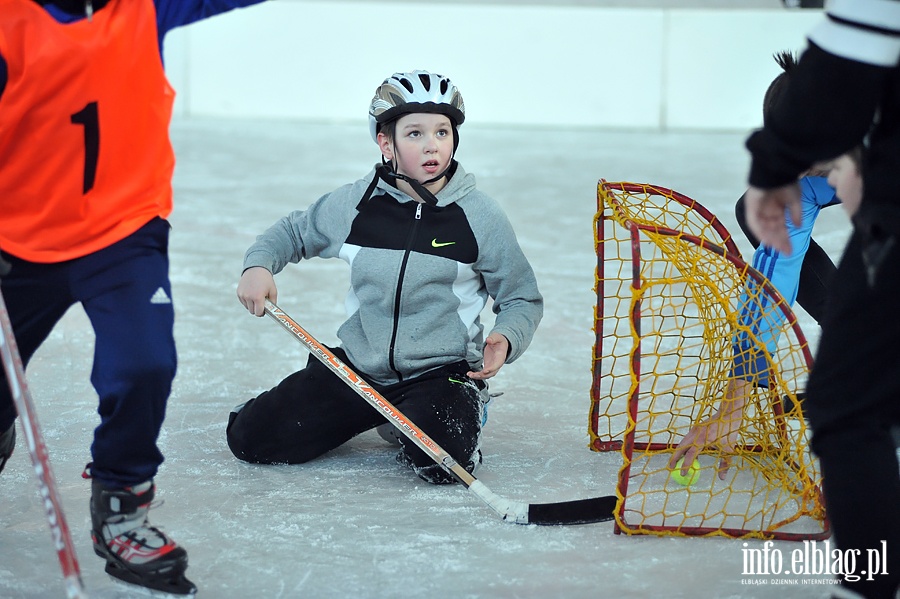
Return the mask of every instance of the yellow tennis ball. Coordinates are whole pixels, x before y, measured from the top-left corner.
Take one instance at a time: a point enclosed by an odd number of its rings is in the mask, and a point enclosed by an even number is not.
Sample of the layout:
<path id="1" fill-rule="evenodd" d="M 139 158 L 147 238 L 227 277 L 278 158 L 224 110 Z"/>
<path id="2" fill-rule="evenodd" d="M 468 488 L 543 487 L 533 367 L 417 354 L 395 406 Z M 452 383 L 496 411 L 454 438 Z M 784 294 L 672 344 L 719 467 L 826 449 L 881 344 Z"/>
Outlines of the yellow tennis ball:
<path id="1" fill-rule="evenodd" d="M 689 468 L 686 476 L 681 475 L 681 468 L 685 459 L 682 457 L 677 462 L 674 469 L 671 472 L 671 477 L 674 481 L 683 486 L 689 486 L 694 484 L 699 479 L 701 467 L 699 461 L 695 459 Z"/>

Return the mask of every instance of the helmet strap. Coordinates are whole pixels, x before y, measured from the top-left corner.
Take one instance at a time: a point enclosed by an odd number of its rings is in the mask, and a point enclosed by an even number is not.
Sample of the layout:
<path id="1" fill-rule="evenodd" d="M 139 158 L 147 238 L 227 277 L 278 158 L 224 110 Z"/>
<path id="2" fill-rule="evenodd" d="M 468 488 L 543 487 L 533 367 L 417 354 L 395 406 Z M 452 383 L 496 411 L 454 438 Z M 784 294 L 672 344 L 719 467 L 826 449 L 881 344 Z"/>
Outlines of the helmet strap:
<path id="1" fill-rule="evenodd" d="M 421 199 L 426 203 L 430 205 L 437 205 L 438 201 L 435 195 L 429 190 L 425 186 L 435 182 L 448 175 L 453 176 L 451 171 L 455 172 L 456 161 L 451 153 L 451 158 L 447 168 L 436 176 L 423 182 L 399 173 L 396 165 L 398 160 L 386 161 L 382 155 L 382 162 L 390 169 L 390 173 L 395 179 L 399 179 L 407 182 Z M 399 158 L 399 152 L 395 144 L 393 147 L 393 154 L 395 159 Z"/>
<path id="2" fill-rule="evenodd" d="M 450 179 L 455 172 L 457 165 L 456 161 L 452 159 L 448 168 L 438 175 L 424 182 L 420 182 L 415 179 L 402 174 L 398 173 L 392 161 L 387 161 L 383 159 L 383 164 L 380 175 L 388 183 L 396 187 L 396 180 L 402 180 L 408 183 L 413 190 L 425 203 L 433 206 L 437 205 L 438 201 L 435 195 L 424 186 L 437 181 L 446 176 Z"/>

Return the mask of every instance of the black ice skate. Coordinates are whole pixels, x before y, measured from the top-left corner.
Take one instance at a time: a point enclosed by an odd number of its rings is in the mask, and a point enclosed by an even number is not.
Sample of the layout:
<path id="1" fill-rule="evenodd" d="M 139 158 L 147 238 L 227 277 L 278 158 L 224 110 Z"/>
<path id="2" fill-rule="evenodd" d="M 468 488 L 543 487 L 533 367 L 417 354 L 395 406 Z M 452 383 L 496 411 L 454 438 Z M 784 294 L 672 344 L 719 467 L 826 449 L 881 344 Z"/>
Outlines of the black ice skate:
<path id="1" fill-rule="evenodd" d="M 6 463 L 11 456 L 14 450 L 16 438 L 15 423 L 13 423 L 7 431 L 0 433 L 0 471 L 1 473 Z"/>
<path id="2" fill-rule="evenodd" d="M 197 587 L 184 576 L 188 563 L 186 551 L 167 536 L 147 521 L 147 515 L 155 490 L 155 485 L 150 481 L 125 489 L 107 489 L 98 480 L 93 480 L 90 507 L 92 522 L 92 536 L 95 553 L 107 561 L 105 570 L 110 575 L 127 583 L 175 595 L 193 595 Z"/>

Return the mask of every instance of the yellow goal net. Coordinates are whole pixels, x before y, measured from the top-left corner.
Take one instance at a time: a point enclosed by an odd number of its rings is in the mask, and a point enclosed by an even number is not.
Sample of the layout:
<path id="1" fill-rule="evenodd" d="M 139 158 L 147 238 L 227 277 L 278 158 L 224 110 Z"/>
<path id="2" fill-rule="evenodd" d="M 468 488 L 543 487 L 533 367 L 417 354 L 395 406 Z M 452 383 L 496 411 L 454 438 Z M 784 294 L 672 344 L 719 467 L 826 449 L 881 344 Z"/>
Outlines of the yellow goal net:
<path id="1" fill-rule="evenodd" d="M 809 448 L 809 430 L 803 415 L 802 397 L 812 360 L 808 344 L 790 307 L 764 277 L 745 263 L 726 228 L 701 204 L 675 191 L 654 185 L 600 181 L 598 185 L 598 210 L 595 217 L 596 281 L 595 339 L 589 429 L 593 451 L 619 451 L 622 458 L 617 484 L 616 533 L 682 535 L 798 540 L 827 538 L 830 533 L 820 490 L 821 474 Z M 704 447 L 699 456 L 699 478 L 687 487 L 672 479 L 667 464 L 676 446 L 696 422 L 715 417 L 724 392 L 738 379 L 736 363 L 756 364 L 726 477 L 720 480 L 716 469 L 722 454 L 721 447 Z"/>

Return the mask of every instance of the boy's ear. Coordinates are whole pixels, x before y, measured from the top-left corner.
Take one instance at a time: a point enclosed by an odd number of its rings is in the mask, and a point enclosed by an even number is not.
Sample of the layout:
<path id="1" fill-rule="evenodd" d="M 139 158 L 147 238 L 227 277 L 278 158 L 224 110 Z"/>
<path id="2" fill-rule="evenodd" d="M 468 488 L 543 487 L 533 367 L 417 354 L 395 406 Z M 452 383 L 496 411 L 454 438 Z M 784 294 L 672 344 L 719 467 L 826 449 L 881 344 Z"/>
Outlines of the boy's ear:
<path id="1" fill-rule="evenodd" d="M 393 158 L 393 151 L 392 142 L 390 138 L 382 132 L 377 133 L 377 142 L 383 156 L 387 161 L 391 161 Z"/>

